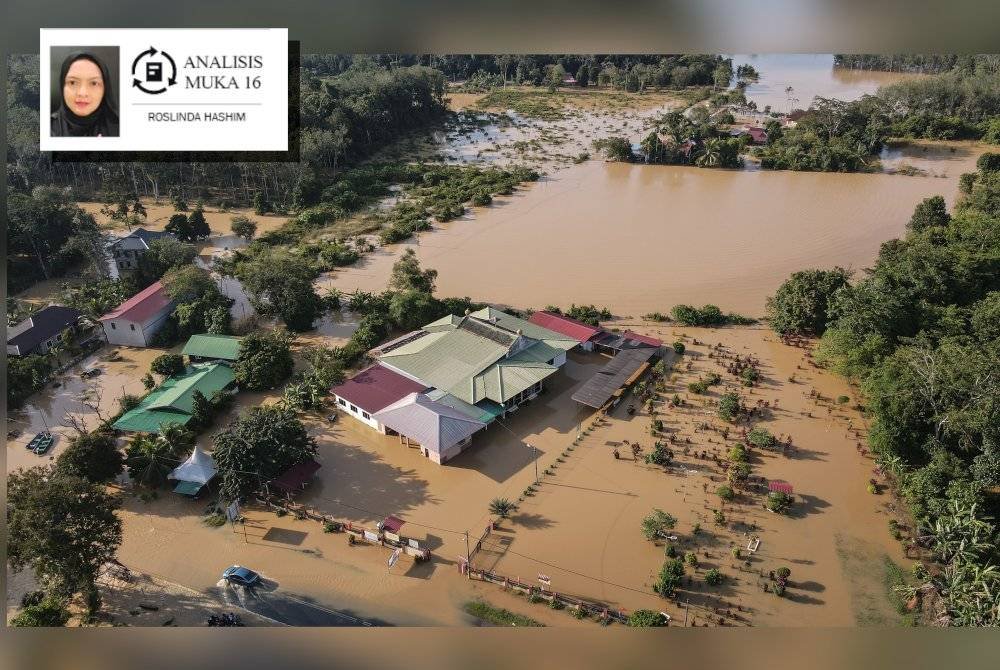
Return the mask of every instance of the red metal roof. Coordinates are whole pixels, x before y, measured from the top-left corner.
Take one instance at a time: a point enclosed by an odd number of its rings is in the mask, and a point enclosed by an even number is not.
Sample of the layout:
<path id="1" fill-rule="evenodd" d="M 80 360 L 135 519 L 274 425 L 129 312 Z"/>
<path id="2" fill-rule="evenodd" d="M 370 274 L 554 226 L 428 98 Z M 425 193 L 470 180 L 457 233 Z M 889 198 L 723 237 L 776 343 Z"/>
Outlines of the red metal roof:
<path id="1" fill-rule="evenodd" d="M 315 460 L 311 459 L 293 466 L 276 479 L 271 482 L 273 486 L 287 493 L 292 493 L 301 489 L 310 481 L 313 476 L 321 467 Z"/>
<path id="2" fill-rule="evenodd" d="M 107 314 L 100 317 L 101 321 L 123 318 L 138 323 L 143 323 L 172 303 L 161 282 L 158 281 L 136 294 Z"/>
<path id="3" fill-rule="evenodd" d="M 340 385 L 334 387 L 330 390 L 336 395 L 372 414 L 394 403 L 411 393 L 424 391 L 428 388 L 425 384 L 411 380 L 379 364 L 375 364 L 357 374 Z"/>
<path id="4" fill-rule="evenodd" d="M 601 331 L 601 329 L 562 315 L 546 311 L 538 311 L 531 315 L 529 322 L 542 327 L 575 339 L 580 342 L 586 342 Z"/>
<path id="5" fill-rule="evenodd" d="M 655 347 L 659 347 L 663 345 L 662 341 L 656 338 L 639 334 L 627 329 L 623 334 L 624 338 L 644 343 Z"/>
<path id="6" fill-rule="evenodd" d="M 758 127 L 749 127 L 748 132 L 754 142 L 758 143 L 762 143 L 767 141 L 767 135 L 766 131 L 762 128 Z"/>
<path id="7" fill-rule="evenodd" d="M 793 495 L 793 488 L 791 484 L 781 480 L 771 480 L 768 485 L 768 489 L 773 492 L 781 492 L 789 495 Z"/>
<path id="8" fill-rule="evenodd" d="M 406 522 L 397 517 L 389 515 L 383 520 L 383 530 L 398 534 L 400 529 Z"/>

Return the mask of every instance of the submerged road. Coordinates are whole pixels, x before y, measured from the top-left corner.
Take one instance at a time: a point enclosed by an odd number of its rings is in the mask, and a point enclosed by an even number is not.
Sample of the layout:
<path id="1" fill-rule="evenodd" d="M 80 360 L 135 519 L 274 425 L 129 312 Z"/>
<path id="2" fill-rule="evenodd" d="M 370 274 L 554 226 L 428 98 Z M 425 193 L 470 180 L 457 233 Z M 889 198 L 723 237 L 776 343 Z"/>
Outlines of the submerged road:
<path id="1" fill-rule="evenodd" d="M 224 604 L 245 610 L 284 625 L 299 627 L 319 626 L 326 627 L 341 627 L 384 626 L 389 624 L 382 622 L 375 622 L 363 619 L 348 612 L 331 609 L 317 603 L 278 591 L 266 580 L 261 586 L 251 589 L 223 583 L 208 591 L 213 595 L 217 596 Z"/>

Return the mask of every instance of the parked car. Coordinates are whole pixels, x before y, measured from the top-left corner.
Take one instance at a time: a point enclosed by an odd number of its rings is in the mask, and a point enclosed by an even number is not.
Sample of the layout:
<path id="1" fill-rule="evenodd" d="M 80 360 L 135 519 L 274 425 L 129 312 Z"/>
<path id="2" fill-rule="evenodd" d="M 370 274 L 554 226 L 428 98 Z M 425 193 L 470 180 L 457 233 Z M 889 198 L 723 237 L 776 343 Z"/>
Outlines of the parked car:
<path id="1" fill-rule="evenodd" d="M 93 368 L 83 371 L 80 376 L 85 379 L 89 379 L 98 376 L 103 373 L 100 368 Z"/>
<path id="2" fill-rule="evenodd" d="M 231 584 L 235 584 L 247 587 L 252 587 L 259 584 L 262 581 L 260 575 L 254 571 L 238 565 L 234 565 L 226 569 L 222 574 L 222 578 Z"/>
<path id="3" fill-rule="evenodd" d="M 330 423 L 334 423 L 338 421 L 339 415 L 335 412 L 327 416 L 327 421 Z"/>

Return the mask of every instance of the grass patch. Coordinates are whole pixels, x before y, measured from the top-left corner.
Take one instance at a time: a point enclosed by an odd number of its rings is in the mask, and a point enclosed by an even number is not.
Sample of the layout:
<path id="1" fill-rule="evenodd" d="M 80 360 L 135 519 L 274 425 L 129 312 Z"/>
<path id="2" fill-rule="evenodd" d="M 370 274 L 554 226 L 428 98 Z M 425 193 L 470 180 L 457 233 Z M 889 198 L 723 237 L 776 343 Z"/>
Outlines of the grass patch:
<path id="1" fill-rule="evenodd" d="M 540 627 L 545 627 L 542 623 L 530 618 L 490 604 L 484 601 L 469 601 L 464 606 L 464 610 L 469 614 L 485 621 L 501 626 Z"/>
<path id="2" fill-rule="evenodd" d="M 227 520 L 225 515 L 220 513 L 215 513 L 205 516 L 202 520 L 205 525 L 212 527 L 220 527 L 224 525 Z"/>
<path id="3" fill-rule="evenodd" d="M 916 613 L 908 611 L 904 598 L 899 589 L 908 585 L 907 573 L 887 555 L 882 558 L 884 562 L 883 581 L 886 594 L 890 602 L 901 618 L 901 625 L 910 627 L 917 626 Z"/>
<path id="4" fill-rule="evenodd" d="M 890 578 L 886 566 L 892 562 L 874 546 L 858 538 L 838 533 L 835 538 L 837 555 L 840 560 L 844 574 L 847 579 L 852 611 L 857 627 L 882 627 L 899 625 L 901 617 L 897 608 L 886 593 Z"/>

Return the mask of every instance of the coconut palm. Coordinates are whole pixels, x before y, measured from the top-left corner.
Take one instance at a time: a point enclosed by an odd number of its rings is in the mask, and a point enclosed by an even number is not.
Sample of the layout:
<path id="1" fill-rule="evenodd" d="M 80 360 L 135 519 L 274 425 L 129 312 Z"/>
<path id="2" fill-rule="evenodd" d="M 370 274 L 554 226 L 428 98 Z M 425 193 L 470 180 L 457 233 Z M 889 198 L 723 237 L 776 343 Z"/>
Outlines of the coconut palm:
<path id="1" fill-rule="evenodd" d="M 514 508 L 514 504 L 506 498 L 499 497 L 501 498 L 495 498 L 490 502 L 489 509 L 490 513 L 498 515 L 501 518 L 507 518 L 510 513 Z"/>
<path id="2" fill-rule="evenodd" d="M 714 167 L 718 165 L 721 159 L 720 143 L 718 139 L 714 138 L 705 141 L 695 162 L 699 167 Z"/>
<path id="3" fill-rule="evenodd" d="M 137 435 L 126 449 L 126 465 L 130 478 L 135 482 L 143 486 L 154 488 L 162 485 L 173 468 L 177 466 L 178 460 L 171 451 L 170 445 L 160 438 L 146 435 Z"/>

